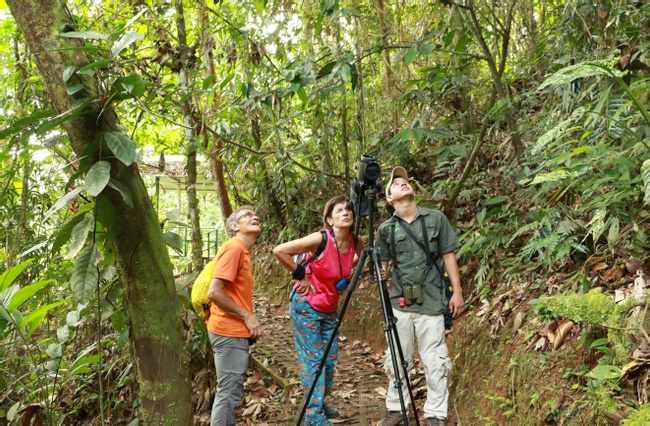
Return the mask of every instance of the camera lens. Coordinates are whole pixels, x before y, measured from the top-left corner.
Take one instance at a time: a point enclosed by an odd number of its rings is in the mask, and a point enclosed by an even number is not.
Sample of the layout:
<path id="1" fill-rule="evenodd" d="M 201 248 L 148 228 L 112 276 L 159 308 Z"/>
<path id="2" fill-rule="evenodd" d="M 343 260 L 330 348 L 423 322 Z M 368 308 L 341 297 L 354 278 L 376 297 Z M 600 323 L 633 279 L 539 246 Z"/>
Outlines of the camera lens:
<path id="1" fill-rule="evenodd" d="M 368 181 L 375 181 L 379 178 L 381 171 L 381 169 L 378 163 L 374 162 L 373 163 L 367 164 L 365 169 L 364 178 Z"/>

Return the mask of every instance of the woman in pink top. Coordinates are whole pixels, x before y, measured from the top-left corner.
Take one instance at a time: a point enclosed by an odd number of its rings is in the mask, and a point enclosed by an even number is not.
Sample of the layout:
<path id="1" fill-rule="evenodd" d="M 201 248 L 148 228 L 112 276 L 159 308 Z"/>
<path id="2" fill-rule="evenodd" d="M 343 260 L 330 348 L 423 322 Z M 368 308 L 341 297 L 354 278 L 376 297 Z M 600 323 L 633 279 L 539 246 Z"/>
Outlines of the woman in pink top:
<path id="1" fill-rule="evenodd" d="M 348 209 L 349 198 L 339 195 L 329 200 L 324 209 L 323 222 L 327 237 L 327 241 L 321 255 L 309 263 L 306 269 L 301 267 L 294 261 L 293 256 L 303 253 L 308 253 L 307 260 L 315 253 L 324 238 L 321 232 L 316 232 L 303 238 L 288 242 L 276 247 L 273 252 L 283 266 L 293 273 L 295 291 L 291 294 L 290 311 L 303 388 L 306 396 L 311 388 L 326 346 L 334 330 L 340 292 L 335 285 L 349 276 L 363 248 L 363 243 L 360 239 L 356 245 L 352 233 L 354 217 L 352 210 Z M 338 417 L 338 411 L 324 404 L 324 399 L 331 389 L 334 369 L 338 353 L 338 335 L 331 346 L 323 372 L 319 377 L 317 385 L 306 410 L 306 420 L 309 425 L 332 425 L 328 418 Z"/>

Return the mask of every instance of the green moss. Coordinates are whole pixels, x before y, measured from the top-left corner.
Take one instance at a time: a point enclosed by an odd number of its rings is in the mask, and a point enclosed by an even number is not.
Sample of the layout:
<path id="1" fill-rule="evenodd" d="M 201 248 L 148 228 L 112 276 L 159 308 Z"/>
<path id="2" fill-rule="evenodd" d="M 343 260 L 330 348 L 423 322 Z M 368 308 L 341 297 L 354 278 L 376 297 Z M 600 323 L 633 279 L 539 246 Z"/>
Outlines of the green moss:
<path id="1" fill-rule="evenodd" d="M 635 411 L 635 413 L 631 415 L 628 419 L 622 421 L 621 424 L 623 426 L 647 426 L 650 422 L 650 403 L 646 403 L 640 407 L 640 409 Z"/>
<path id="2" fill-rule="evenodd" d="M 555 316 L 569 319 L 575 322 L 593 326 L 600 326 L 609 323 L 616 307 L 614 302 L 610 297 L 595 291 L 582 295 L 576 294 L 568 296 L 558 296 L 546 298 L 540 301 L 540 307 L 549 311 Z"/>

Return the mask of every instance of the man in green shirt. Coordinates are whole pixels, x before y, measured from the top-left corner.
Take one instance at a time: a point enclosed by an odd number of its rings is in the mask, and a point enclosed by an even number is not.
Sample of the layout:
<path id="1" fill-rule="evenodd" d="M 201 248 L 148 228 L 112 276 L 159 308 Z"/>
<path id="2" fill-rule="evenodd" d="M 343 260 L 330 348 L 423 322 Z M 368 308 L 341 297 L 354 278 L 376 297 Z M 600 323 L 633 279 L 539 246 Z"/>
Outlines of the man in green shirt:
<path id="1" fill-rule="evenodd" d="M 442 426 L 447 416 L 448 397 L 447 380 L 451 365 L 445 341 L 444 310 L 445 298 L 440 273 L 442 260 L 453 287 L 454 293 L 448 305 L 454 319 L 464 312 L 465 304 L 463 298 L 455 252 L 461 245 L 445 214 L 440 211 L 416 206 L 414 190 L 409 183 L 406 170 L 401 167 L 395 167 L 386 189 L 386 199 L 395 209 L 393 216 L 382 224 L 377 231 L 377 245 L 380 249 L 383 279 L 389 259 L 394 264 L 390 286 L 390 300 L 394 315 L 397 320 L 396 327 L 405 360 L 410 363 L 406 371 L 410 371 L 416 340 L 425 370 L 427 386 L 427 399 L 423 409 L 428 425 Z M 389 352 L 384 368 L 389 378 L 389 386 L 386 399 L 387 415 L 378 426 L 400 425 L 402 417 L 398 391 L 393 384 L 396 378 Z M 406 401 L 408 392 L 405 380 L 402 391 Z"/>

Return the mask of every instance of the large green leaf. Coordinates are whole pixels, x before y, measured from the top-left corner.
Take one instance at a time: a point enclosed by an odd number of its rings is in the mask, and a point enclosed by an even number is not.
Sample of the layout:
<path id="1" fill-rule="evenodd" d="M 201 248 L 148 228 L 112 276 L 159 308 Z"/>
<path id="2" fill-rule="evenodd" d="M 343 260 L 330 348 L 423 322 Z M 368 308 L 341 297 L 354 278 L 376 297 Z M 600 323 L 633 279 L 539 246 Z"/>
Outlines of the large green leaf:
<path id="1" fill-rule="evenodd" d="M 69 38 L 77 38 L 98 39 L 103 39 L 101 40 L 107 39 L 107 36 L 103 35 L 103 34 L 91 31 L 84 31 L 82 32 L 70 32 L 62 33 L 58 34 L 62 37 Z"/>
<path id="2" fill-rule="evenodd" d="M 83 253 L 77 260 L 75 264 L 70 283 L 73 294 L 80 303 L 85 303 L 90 301 L 95 291 L 98 279 L 98 271 L 96 266 L 97 258 L 97 246 L 93 244 L 91 248 Z"/>
<path id="3" fill-rule="evenodd" d="M 30 259 L 5 271 L 0 277 L 0 291 L 4 291 L 7 287 L 13 283 L 13 282 L 24 270 L 34 259 Z"/>
<path id="4" fill-rule="evenodd" d="M 65 302 L 57 302 L 50 304 L 46 305 L 31 313 L 21 322 L 21 327 L 22 327 L 29 323 L 30 325 L 29 329 L 27 332 L 27 337 L 31 336 L 36 329 L 42 322 L 47 313 L 55 307 L 60 305 Z"/>
<path id="5" fill-rule="evenodd" d="M 417 44 L 414 44 L 407 52 L 405 56 L 404 61 L 405 65 L 409 65 L 410 64 L 416 59 L 418 52 L 418 48 Z"/>
<path id="6" fill-rule="evenodd" d="M 115 156 L 126 165 L 128 166 L 132 164 L 136 156 L 136 152 L 137 144 L 124 134 L 119 132 L 112 131 L 106 133 L 104 137 L 109 147 Z"/>
<path id="7" fill-rule="evenodd" d="M 114 100 L 123 100 L 141 96 L 145 93 L 145 86 L 144 82 L 140 76 L 136 74 L 117 78 L 113 84 L 111 91 L 110 98 Z"/>
<path id="8" fill-rule="evenodd" d="M 96 197 L 106 186 L 110 178 L 111 165 L 106 161 L 99 161 L 93 165 L 88 172 L 85 184 L 87 192 L 93 197 Z"/>
<path id="9" fill-rule="evenodd" d="M 114 179 L 109 179 L 108 186 L 115 190 L 119 192 L 122 197 L 124 202 L 130 210 L 134 205 L 128 189 L 125 185 L 118 181 Z"/>
<path id="10" fill-rule="evenodd" d="M 46 285 L 55 281 L 51 279 L 28 285 L 22 288 L 15 293 L 11 299 L 10 302 L 6 308 L 7 312 L 11 312 L 17 308 L 36 292 Z"/>
<path id="11" fill-rule="evenodd" d="M 61 248 L 71 239 L 72 231 L 86 216 L 79 211 L 73 218 L 60 229 L 56 235 L 52 248 L 52 254 L 58 253 Z"/>
<path id="12" fill-rule="evenodd" d="M 183 245 L 182 238 L 177 233 L 171 232 L 165 232 L 164 235 L 165 243 L 167 244 L 174 249 L 179 252 L 183 252 Z"/>
<path id="13" fill-rule="evenodd" d="M 73 231 L 71 233 L 72 240 L 70 246 L 69 251 L 65 258 L 72 259 L 79 253 L 83 247 L 85 243 L 88 233 L 92 231 L 95 225 L 95 221 L 93 217 L 89 217 L 74 227 Z"/>
<path id="14" fill-rule="evenodd" d="M 78 187 L 71 191 L 66 194 L 62 197 L 49 209 L 48 209 L 44 215 L 44 220 L 46 220 L 54 213 L 71 202 L 75 198 L 84 190 L 84 187 Z"/>
<path id="15" fill-rule="evenodd" d="M 144 37 L 144 34 L 134 31 L 130 31 L 125 34 L 113 45 L 111 49 L 111 53 L 115 56 L 119 55 L 121 51 L 129 45 L 138 40 Z"/>

